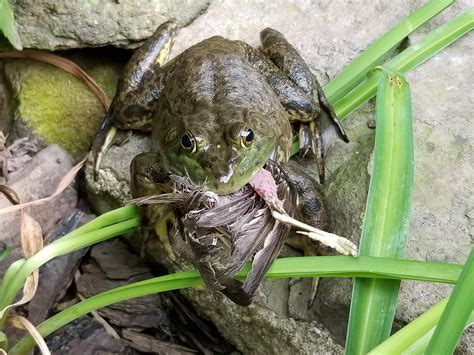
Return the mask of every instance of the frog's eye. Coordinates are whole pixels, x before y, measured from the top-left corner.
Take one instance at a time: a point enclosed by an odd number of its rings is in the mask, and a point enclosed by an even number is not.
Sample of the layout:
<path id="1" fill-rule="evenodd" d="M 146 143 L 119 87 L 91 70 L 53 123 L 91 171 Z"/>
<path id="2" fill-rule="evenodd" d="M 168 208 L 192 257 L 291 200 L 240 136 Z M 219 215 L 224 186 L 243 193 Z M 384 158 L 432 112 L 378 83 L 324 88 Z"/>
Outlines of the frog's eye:
<path id="1" fill-rule="evenodd" d="M 241 130 L 240 135 L 240 143 L 243 148 L 247 148 L 248 150 L 252 144 L 255 137 L 254 138 L 254 133 L 252 129 L 248 128 L 250 129 L 247 129 Z"/>
<path id="2" fill-rule="evenodd" d="M 181 146 L 188 151 L 189 151 L 192 153 L 196 152 L 197 148 L 196 140 L 194 136 L 189 132 L 186 132 L 181 138 Z"/>

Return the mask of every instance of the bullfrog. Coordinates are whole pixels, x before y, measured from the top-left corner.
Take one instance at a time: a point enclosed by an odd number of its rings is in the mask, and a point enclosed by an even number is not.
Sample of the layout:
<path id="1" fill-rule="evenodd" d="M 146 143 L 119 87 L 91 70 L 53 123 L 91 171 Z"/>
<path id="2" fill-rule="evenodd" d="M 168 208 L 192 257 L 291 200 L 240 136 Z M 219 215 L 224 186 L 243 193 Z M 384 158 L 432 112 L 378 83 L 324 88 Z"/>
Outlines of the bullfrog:
<path id="1" fill-rule="evenodd" d="M 311 150 L 315 153 L 320 181 L 324 181 L 324 153 L 319 119 L 321 111 L 325 111 L 341 138 L 347 142 L 347 137 L 315 77 L 299 54 L 277 30 L 266 28 L 260 33 L 261 49 L 256 49 L 244 42 L 214 36 L 190 47 L 170 61 L 165 63 L 177 32 L 177 25 L 173 20 L 158 26 L 156 31 L 133 55 L 125 68 L 110 108 L 104 120 L 97 141 L 109 141 L 115 127 L 128 130 L 152 131 L 153 152 L 137 156 L 131 164 L 132 192 L 135 197 L 172 191 L 166 180 L 166 174 L 171 173 L 188 177 L 195 185 L 205 185 L 206 189 L 221 195 L 233 193 L 244 187 L 269 160 L 282 164 L 286 170 L 294 135 L 299 134 L 300 150 L 304 152 Z M 301 171 L 294 173 L 288 167 L 288 175 L 300 197 L 299 213 L 310 224 L 322 229 L 327 228 L 329 219 L 324 204 L 324 199 L 313 180 Z M 152 206 L 146 212 L 148 219 L 169 255 L 174 255 L 168 240 L 168 227 L 176 222 L 174 212 L 170 207 Z"/>

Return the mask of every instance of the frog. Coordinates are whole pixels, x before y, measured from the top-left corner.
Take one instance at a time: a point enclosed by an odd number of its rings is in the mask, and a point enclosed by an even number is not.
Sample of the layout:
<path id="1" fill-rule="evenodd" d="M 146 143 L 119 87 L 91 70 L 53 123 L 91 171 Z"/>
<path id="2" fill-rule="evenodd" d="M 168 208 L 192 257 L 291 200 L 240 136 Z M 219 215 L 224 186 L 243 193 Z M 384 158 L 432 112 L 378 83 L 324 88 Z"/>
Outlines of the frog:
<path id="1" fill-rule="evenodd" d="M 260 32 L 261 47 L 257 49 L 242 41 L 215 36 L 204 40 L 190 47 L 170 61 L 166 62 L 178 30 L 177 22 L 170 20 L 159 26 L 155 32 L 133 55 L 125 67 L 114 98 L 95 141 L 109 142 L 117 129 L 152 132 L 152 152 L 136 156 L 131 165 L 132 193 L 134 197 L 173 191 L 167 182 L 166 176 L 170 173 L 188 177 L 193 184 L 204 185 L 210 191 L 222 195 L 234 193 L 248 184 L 254 174 L 263 168 L 270 159 L 287 169 L 301 202 L 296 211 L 310 224 L 321 229 L 329 228 L 329 218 L 323 196 L 316 181 L 302 171 L 293 174 L 288 164 L 295 135 L 299 135 L 299 150 L 304 154 L 309 151 L 314 152 L 320 182 L 324 183 L 325 175 L 324 152 L 319 115 L 324 112 L 343 141 L 348 141 L 347 135 L 337 118 L 318 81 L 298 52 L 278 30 L 267 28 Z M 145 213 L 148 222 L 169 256 L 173 259 L 173 249 L 169 241 L 168 228 L 176 223 L 176 217 L 172 208 L 164 206 L 150 206 Z M 253 295 L 244 298 L 240 295 L 232 300 L 239 304 L 248 304 Z M 96 163 L 100 160 L 101 150 L 97 155 Z M 232 290 L 226 294 L 232 299 Z"/>

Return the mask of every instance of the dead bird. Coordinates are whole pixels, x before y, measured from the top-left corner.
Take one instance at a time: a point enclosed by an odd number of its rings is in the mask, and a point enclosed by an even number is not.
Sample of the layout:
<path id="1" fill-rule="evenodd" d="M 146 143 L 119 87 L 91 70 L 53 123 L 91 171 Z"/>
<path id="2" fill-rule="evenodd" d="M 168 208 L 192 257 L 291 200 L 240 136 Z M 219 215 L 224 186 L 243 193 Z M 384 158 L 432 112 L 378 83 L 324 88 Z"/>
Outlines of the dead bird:
<path id="1" fill-rule="evenodd" d="M 280 222 L 271 214 L 274 209 L 293 218 L 297 204 L 297 191 L 284 171 L 274 161 L 269 161 L 260 172 L 256 174 L 250 183 L 233 193 L 222 196 L 206 190 L 204 186 L 194 186 L 189 179 L 170 174 L 166 177 L 173 186 L 173 192 L 139 198 L 132 201 L 140 205 L 166 204 L 175 207 L 177 214 L 177 225 L 181 234 L 193 253 L 193 262 L 198 269 L 207 287 L 215 292 L 221 292 L 237 304 L 249 305 L 265 274 L 273 261 L 279 254 L 289 233 L 291 226 Z M 252 269 L 243 283 L 233 278 L 253 256 Z"/>

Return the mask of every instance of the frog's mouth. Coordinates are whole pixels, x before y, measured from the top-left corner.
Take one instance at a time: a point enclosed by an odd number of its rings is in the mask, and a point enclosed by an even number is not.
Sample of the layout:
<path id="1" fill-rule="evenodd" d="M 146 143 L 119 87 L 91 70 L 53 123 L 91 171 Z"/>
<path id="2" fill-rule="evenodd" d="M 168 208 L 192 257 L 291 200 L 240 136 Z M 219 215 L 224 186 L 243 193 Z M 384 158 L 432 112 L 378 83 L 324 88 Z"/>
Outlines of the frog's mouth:
<path id="1" fill-rule="evenodd" d="M 229 183 L 234 173 L 232 166 L 229 166 L 228 173 L 225 175 L 220 177 L 219 180 L 220 183 L 225 184 Z"/>

